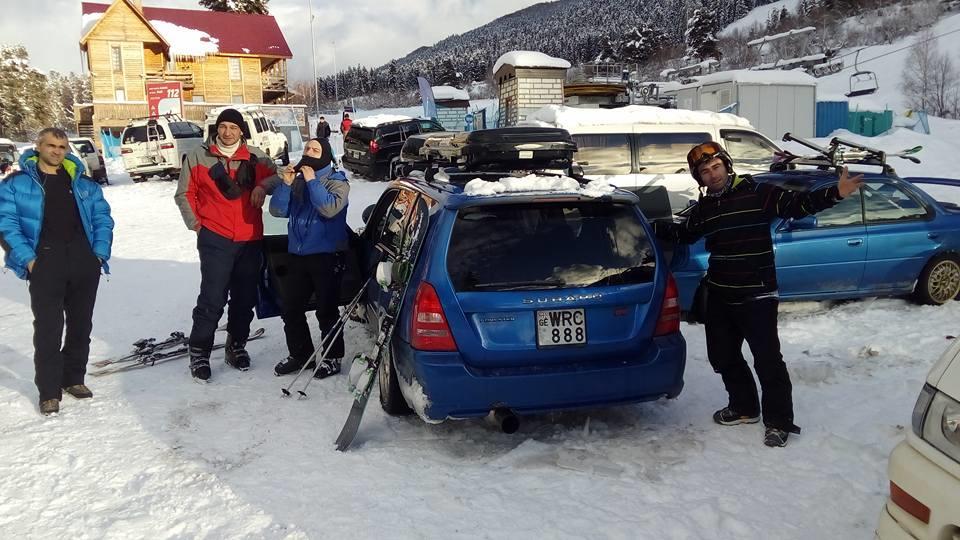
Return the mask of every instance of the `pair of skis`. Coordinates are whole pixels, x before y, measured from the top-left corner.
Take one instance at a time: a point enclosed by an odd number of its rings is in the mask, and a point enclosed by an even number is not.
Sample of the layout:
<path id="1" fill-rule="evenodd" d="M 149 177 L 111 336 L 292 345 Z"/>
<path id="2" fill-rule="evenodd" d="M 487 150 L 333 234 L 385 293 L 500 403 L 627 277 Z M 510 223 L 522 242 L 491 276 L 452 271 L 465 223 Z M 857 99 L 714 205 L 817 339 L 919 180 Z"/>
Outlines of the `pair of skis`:
<path id="1" fill-rule="evenodd" d="M 391 277 L 381 282 L 389 294 L 386 308 L 379 320 L 378 336 L 373 349 L 369 355 L 358 354 L 354 357 L 348 377 L 350 390 L 354 398 L 348 417 L 336 440 L 337 451 L 345 451 L 350 447 L 357 433 L 380 366 L 383 361 L 391 361 L 385 355 L 389 349 L 398 318 L 403 307 L 412 273 L 416 263 L 429 219 L 429 208 L 422 196 L 417 196 L 416 200 L 410 205 L 406 219 L 400 234 L 395 257 L 390 267 Z"/>
<path id="2" fill-rule="evenodd" d="M 153 340 L 140 340 L 134 344 L 135 351 L 121 358 L 93 362 L 92 365 L 101 369 L 89 372 L 89 374 L 96 377 L 143 368 L 185 357 L 189 355 L 189 349 L 186 337 L 180 332 L 174 332 L 169 339 L 154 344 L 153 349 L 149 345 Z M 259 328 L 251 333 L 248 338 L 248 342 L 261 339 L 265 333 L 265 329 Z M 225 343 L 214 344 L 212 350 L 218 350 L 225 347 Z M 148 344 L 140 346 L 138 352 L 138 346 L 142 341 Z"/>

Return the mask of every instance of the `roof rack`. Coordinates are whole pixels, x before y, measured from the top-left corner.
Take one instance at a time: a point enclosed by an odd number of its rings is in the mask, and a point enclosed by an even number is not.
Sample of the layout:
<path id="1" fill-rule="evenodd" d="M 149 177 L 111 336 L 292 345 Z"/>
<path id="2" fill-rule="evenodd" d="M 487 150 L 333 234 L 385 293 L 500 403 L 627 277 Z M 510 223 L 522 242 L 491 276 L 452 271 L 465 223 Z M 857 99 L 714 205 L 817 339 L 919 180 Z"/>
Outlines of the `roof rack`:
<path id="1" fill-rule="evenodd" d="M 147 116 L 130 118 L 128 121 L 128 124 L 139 120 L 152 120 L 156 121 L 157 119 L 162 117 L 170 121 L 183 121 L 183 119 L 179 113 L 162 113 L 164 114 L 151 115 Z"/>
<path id="2" fill-rule="evenodd" d="M 428 136 L 418 151 L 426 162 L 443 162 L 451 167 L 427 173 L 428 180 L 460 182 L 462 178 L 471 179 L 480 175 L 507 176 L 515 172 L 541 172 L 554 175 L 558 171 L 563 171 L 574 179 L 582 180 L 582 170 L 575 164 L 574 157 L 577 147 L 569 133 L 565 129 L 537 127 L 511 127 L 441 135 Z"/>
<path id="3" fill-rule="evenodd" d="M 829 144 L 825 147 L 808 140 L 785 133 L 782 140 L 786 142 L 796 142 L 816 152 L 816 155 L 806 156 L 798 155 L 786 150 L 776 152 L 777 160 L 771 165 L 770 170 L 776 172 L 784 171 L 797 165 L 814 166 L 822 170 L 833 169 L 839 170 L 846 165 L 859 165 L 878 166 L 882 168 L 884 174 L 896 177 L 896 172 L 887 161 L 889 157 L 897 157 L 919 164 L 920 160 L 914 154 L 922 150 L 922 146 L 917 146 L 895 153 L 887 152 L 837 137 L 832 138 Z"/>

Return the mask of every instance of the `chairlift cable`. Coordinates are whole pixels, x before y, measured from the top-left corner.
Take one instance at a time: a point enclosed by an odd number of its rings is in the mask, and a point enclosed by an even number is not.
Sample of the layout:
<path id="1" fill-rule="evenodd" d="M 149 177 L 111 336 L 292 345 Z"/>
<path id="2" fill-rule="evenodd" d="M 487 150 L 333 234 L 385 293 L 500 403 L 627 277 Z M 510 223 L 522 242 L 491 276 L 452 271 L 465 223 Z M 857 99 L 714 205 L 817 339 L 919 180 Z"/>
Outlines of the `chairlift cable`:
<path id="1" fill-rule="evenodd" d="M 865 63 L 891 55 L 930 41 L 955 33 L 960 32 L 960 29 L 956 29 L 923 40 L 904 47 L 899 48 L 868 59 L 863 60 Z M 856 54 L 864 49 L 866 47 L 862 47 L 854 51 L 847 53 L 838 57 L 832 58 L 831 61 L 845 58 Z M 854 66 L 846 66 L 835 73 L 838 73 L 856 67 Z"/>

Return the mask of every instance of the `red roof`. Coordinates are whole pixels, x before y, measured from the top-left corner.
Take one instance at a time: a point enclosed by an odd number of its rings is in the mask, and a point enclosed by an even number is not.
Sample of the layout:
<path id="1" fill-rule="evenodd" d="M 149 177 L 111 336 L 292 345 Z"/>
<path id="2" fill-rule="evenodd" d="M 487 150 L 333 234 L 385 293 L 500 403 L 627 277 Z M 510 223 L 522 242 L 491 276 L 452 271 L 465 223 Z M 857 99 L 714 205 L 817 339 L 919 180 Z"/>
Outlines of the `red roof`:
<path id="1" fill-rule="evenodd" d="M 292 58 L 292 53 L 274 17 L 269 15 L 258 15 L 183 9 L 145 7 L 143 9 L 144 17 L 149 21 L 164 21 L 179 26 L 204 32 L 219 40 L 218 46 L 220 54 L 235 54 Z M 82 15 L 103 13 L 109 8 L 109 4 L 82 2 Z M 162 36 L 168 41 L 174 37 Z M 170 45 L 176 47 L 175 42 Z"/>

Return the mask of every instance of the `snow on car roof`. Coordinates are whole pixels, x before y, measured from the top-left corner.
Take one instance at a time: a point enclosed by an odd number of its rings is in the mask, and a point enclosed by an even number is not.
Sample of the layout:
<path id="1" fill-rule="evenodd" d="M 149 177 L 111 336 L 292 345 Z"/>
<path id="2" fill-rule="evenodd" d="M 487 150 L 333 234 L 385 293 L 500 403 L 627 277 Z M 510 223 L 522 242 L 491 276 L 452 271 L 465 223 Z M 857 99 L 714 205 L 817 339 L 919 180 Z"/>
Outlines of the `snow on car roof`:
<path id="1" fill-rule="evenodd" d="M 493 69 L 494 74 L 504 65 L 509 65 L 514 67 L 533 68 L 556 68 L 567 69 L 571 67 L 571 63 L 564 59 L 552 57 L 543 53 L 535 51 L 527 51 L 520 50 L 508 52 L 502 55 L 497 60 Z"/>
<path id="2" fill-rule="evenodd" d="M 413 118 L 409 116 L 402 115 L 382 114 L 378 114 L 357 119 L 353 122 L 352 126 L 365 127 L 376 127 L 383 124 L 400 121 L 412 120 Z"/>
<path id="3" fill-rule="evenodd" d="M 658 107 L 634 105 L 613 109 L 591 109 L 552 105 L 548 105 L 528 115 L 526 122 L 538 125 L 547 125 L 567 129 L 585 126 L 594 126 L 636 124 L 680 124 L 719 125 L 745 127 L 752 127 L 747 119 L 728 113 L 717 113 L 709 111 L 694 111 L 678 109 L 663 109 Z"/>
<path id="4" fill-rule="evenodd" d="M 600 197 L 614 192 L 616 188 L 605 181 L 594 180 L 585 185 L 572 178 L 564 176 L 545 176 L 533 174 L 522 177 L 510 177 L 502 178 L 496 181 L 489 181 L 478 178 L 471 179 L 465 186 L 463 194 L 469 196 L 493 196 L 510 193 L 535 192 L 568 193 L 590 197 Z"/>
<path id="5" fill-rule="evenodd" d="M 435 100 L 469 100 L 470 97 L 467 91 L 450 86 L 433 86 L 432 90 Z"/>

